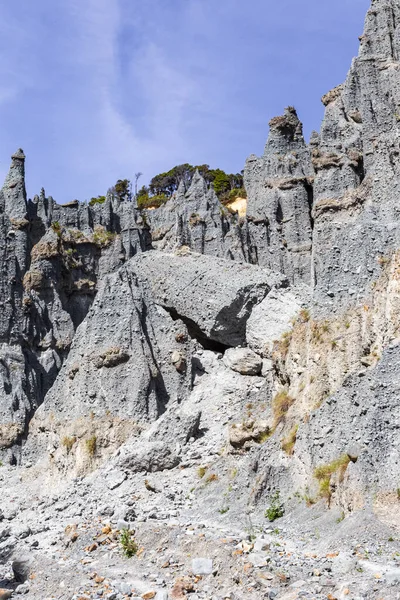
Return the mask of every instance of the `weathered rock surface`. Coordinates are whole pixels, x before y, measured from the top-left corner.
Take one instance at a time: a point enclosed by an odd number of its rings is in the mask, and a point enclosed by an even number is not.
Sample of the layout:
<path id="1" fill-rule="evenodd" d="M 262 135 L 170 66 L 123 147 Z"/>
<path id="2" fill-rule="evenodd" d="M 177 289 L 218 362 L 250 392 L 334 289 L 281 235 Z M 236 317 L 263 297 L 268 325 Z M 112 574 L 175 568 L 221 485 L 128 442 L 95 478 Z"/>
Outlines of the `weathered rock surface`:
<path id="1" fill-rule="evenodd" d="M 146 281 L 141 281 L 130 267 L 124 266 L 115 274 L 107 277 L 85 320 L 78 329 L 68 356 L 55 383 L 31 424 L 31 433 L 35 440 L 29 447 L 52 445 L 62 461 L 65 457 L 62 448 L 70 439 L 78 462 L 84 469 L 88 458 L 101 457 L 103 445 L 109 453 L 135 432 L 135 425 L 157 419 L 166 409 L 169 402 L 180 403 L 189 392 L 191 381 L 191 346 L 184 323 L 173 320 L 167 312 L 153 302 Z M 178 370 L 172 362 L 171 357 L 175 349 L 184 355 L 188 369 Z M 90 440 L 95 440 L 95 450 L 88 447 Z"/>
<path id="2" fill-rule="evenodd" d="M 19 149 L 12 157 L 12 164 L 0 194 L 1 222 L 1 252 L 2 276 L 0 282 L 0 300 L 2 308 L 0 331 L 1 355 L 0 364 L 0 452 L 7 454 L 10 460 L 18 459 L 18 442 L 25 433 L 28 422 L 52 385 L 67 355 L 77 327 L 84 319 L 92 303 L 100 282 L 106 274 L 115 270 L 134 254 L 150 248 L 150 236 L 137 210 L 109 196 L 103 205 L 87 206 L 74 201 L 64 206 L 57 205 L 51 197 L 46 198 L 44 191 L 32 201 L 27 200 L 25 186 L 25 154 Z"/>
<path id="3" fill-rule="evenodd" d="M 227 346 L 234 346 L 245 342 L 246 323 L 254 306 L 261 302 L 273 288 L 287 287 L 287 281 L 285 277 L 268 269 L 227 260 L 218 259 L 185 251 L 179 254 L 167 254 L 156 252 L 145 253 L 137 257 L 130 263 L 130 267 L 139 277 L 148 281 L 154 301 L 169 311 L 173 318 L 180 318 L 185 322 L 191 332 L 192 337 L 196 337 L 204 341 L 211 340 Z"/>
<path id="4" fill-rule="evenodd" d="M 302 281 L 311 284 L 311 257 L 312 229 L 311 214 L 313 199 L 313 171 L 309 149 L 304 141 L 301 124 L 293 107 L 289 107 L 283 116 L 272 119 L 270 123 L 270 134 L 266 144 L 264 154 L 261 158 L 251 155 L 247 160 L 244 175 L 245 186 L 248 194 L 247 215 L 250 241 L 249 258 L 251 262 L 285 273 L 292 283 Z"/>
<path id="5" fill-rule="evenodd" d="M 328 308 L 351 304 L 365 291 L 380 272 L 380 259 L 399 246 L 398 227 L 399 216 L 397 202 L 399 191 L 399 144 L 400 128 L 397 113 L 400 98 L 399 69 L 399 48 L 398 23 L 400 7 L 396 0 L 375 0 L 367 14 L 364 33 L 361 37 L 360 54 L 353 62 L 345 83 L 325 99 L 326 111 L 320 134 L 312 139 L 313 162 L 316 173 L 314 185 L 314 214 L 313 261 L 315 292 L 315 300 Z"/>
<path id="6" fill-rule="evenodd" d="M 148 212 L 148 218 L 151 228 L 151 234 L 154 247 L 159 250 L 170 251 L 185 246 L 198 253 L 244 261 L 247 257 L 246 237 L 247 233 L 246 225 L 239 222 L 238 214 L 233 214 L 221 204 L 213 189 L 209 189 L 203 177 L 197 171 L 192 180 L 190 188 L 186 192 L 182 181 L 178 190 L 172 199 L 159 209 Z"/>
<path id="7" fill-rule="evenodd" d="M 246 329 L 246 340 L 248 344 L 254 351 L 263 356 L 270 356 L 276 341 L 281 339 L 283 335 L 292 329 L 293 323 L 301 309 L 302 301 L 307 300 L 307 291 L 304 291 L 304 295 L 302 299 L 300 294 L 294 294 L 290 289 L 285 293 L 279 290 L 274 290 L 259 304 L 254 308 L 247 322 Z"/>
<path id="8" fill-rule="evenodd" d="M 236 371 L 243 375 L 260 375 L 262 368 L 262 358 L 249 348 L 228 348 L 224 355 L 224 364 L 234 371 Z"/>
<path id="9" fill-rule="evenodd" d="M 313 468 L 322 465 L 328 465 L 342 456 L 347 455 L 350 459 L 345 476 L 345 485 L 341 486 L 331 477 L 332 494 L 338 493 L 338 500 L 349 512 L 367 505 L 374 505 L 381 518 L 391 524 L 391 508 L 398 504 L 397 491 L 397 474 L 399 470 L 400 452 L 400 439 L 399 434 L 400 412 L 399 398 L 400 380 L 398 367 L 400 359 L 400 345 L 394 345 L 385 351 L 375 369 L 357 374 L 347 379 L 342 388 L 322 405 L 320 409 L 312 414 L 307 427 L 300 427 L 297 434 L 296 451 L 299 462 L 306 464 L 311 462 Z"/>
<path id="10" fill-rule="evenodd" d="M 75 201 L 61 207 L 43 192 L 29 202 L 25 191 L 23 151 L 16 152 L 0 197 L 0 310 L 0 491 L 0 595 L 27 594 L 35 600 L 47 597 L 121 600 L 126 596 L 148 598 L 261 598 L 338 598 L 398 600 L 399 562 L 399 368 L 400 358 L 399 135 L 400 1 L 372 0 L 360 49 L 345 82 L 322 97 L 326 112 L 321 131 L 306 145 L 295 109 L 273 119 L 263 157 L 250 156 L 244 172 L 248 196 L 246 219 L 227 213 L 199 175 L 159 210 L 141 212 L 112 196 L 90 207 Z M 34 562 L 23 573 L 11 567 L 29 553 Z M 122 556 L 130 547 L 133 557 Z"/>

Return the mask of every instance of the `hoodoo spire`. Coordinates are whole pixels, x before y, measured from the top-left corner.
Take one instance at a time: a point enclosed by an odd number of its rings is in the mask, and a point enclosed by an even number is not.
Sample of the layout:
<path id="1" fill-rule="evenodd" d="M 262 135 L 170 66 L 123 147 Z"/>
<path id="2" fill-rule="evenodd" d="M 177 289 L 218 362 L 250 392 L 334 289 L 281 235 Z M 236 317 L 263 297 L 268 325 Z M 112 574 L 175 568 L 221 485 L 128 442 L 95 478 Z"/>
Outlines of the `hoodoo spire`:
<path id="1" fill-rule="evenodd" d="M 2 190 L 5 202 L 5 212 L 10 218 L 19 219 L 23 219 L 26 217 L 27 207 L 26 198 L 25 175 L 25 155 L 22 149 L 20 148 L 11 156 L 12 160 L 11 165 L 3 186 Z"/>

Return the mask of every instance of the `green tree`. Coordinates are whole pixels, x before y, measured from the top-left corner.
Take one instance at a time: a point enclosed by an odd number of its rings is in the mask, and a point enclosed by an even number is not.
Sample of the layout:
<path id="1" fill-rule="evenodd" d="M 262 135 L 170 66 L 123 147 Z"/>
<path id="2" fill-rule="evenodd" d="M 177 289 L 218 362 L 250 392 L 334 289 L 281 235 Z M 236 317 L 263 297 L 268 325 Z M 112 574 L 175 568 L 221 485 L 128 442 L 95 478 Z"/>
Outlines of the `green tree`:
<path id="1" fill-rule="evenodd" d="M 229 176 L 225 172 L 220 169 L 216 169 L 209 172 L 212 179 L 212 183 L 217 196 L 220 196 L 231 189 Z"/>
<path id="2" fill-rule="evenodd" d="M 120 200 L 131 200 L 132 196 L 131 188 L 131 184 L 130 180 L 126 179 L 121 180 L 120 178 L 116 183 L 114 187 L 115 192 L 117 196 L 118 196 Z"/>

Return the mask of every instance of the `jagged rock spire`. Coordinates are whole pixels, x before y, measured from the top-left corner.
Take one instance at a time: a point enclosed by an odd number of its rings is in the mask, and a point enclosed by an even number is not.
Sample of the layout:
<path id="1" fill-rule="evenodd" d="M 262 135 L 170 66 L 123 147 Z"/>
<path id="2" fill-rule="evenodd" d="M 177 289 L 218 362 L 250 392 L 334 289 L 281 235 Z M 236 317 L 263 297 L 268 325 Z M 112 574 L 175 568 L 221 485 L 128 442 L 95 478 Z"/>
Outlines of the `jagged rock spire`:
<path id="1" fill-rule="evenodd" d="M 186 190 L 185 184 L 183 179 L 181 179 L 179 183 L 177 191 L 177 195 L 180 196 L 185 194 Z"/>
<path id="2" fill-rule="evenodd" d="M 197 195 L 202 195 L 206 193 L 208 188 L 207 189 L 207 184 L 204 178 L 200 173 L 198 169 L 197 168 L 193 176 L 190 187 L 188 191 L 190 194 Z"/>
<path id="3" fill-rule="evenodd" d="M 272 118 L 269 123 L 270 129 L 264 152 L 265 165 L 265 175 L 267 178 L 284 177 L 295 177 L 312 176 L 312 172 L 309 151 L 303 136 L 303 126 L 294 107 L 290 106 L 285 109 L 283 115 Z"/>
<path id="4" fill-rule="evenodd" d="M 19 219 L 23 219 L 26 217 L 27 207 L 25 181 L 25 155 L 22 149 L 18 149 L 12 156 L 12 160 L 10 169 L 4 183 L 2 190 L 5 202 L 5 212 L 10 218 Z"/>
<path id="5" fill-rule="evenodd" d="M 284 115 L 272 118 L 269 123 L 270 131 L 265 150 L 267 152 L 272 150 L 285 152 L 294 147 L 305 147 L 305 142 L 303 136 L 303 126 L 297 115 L 296 109 L 290 106 L 285 109 Z"/>
<path id="6" fill-rule="evenodd" d="M 310 178 L 313 174 L 310 152 L 303 137 L 303 129 L 294 107 L 288 107 L 282 116 L 274 117 L 270 122 L 270 131 L 263 156 L 259 158 L 252 154 L 245 164 L 244 181 L 248 196 L 247 211 L 249 222 L 249 233 L 252 245 L 250 252 L 251 261 L 285 273 L 292 282 L 296 283 L 301 280 L 310 284 L 311 270 L 311 243 L 312 231 L 310 217 L 310 205 L 312 201 L 312 190 Z"/>
<path id="7" fill-rule="evenodd" d="M 361 44 L 359 56 L 364 58 L 368 57 L 398 60 L 400 52 L 400 39 L 397 24 L 400 18 L 400 5 L 398 0 L 372 0 L 371 6 L 366 16 L 365 23 L 364 32 L 360 39 Z"/>

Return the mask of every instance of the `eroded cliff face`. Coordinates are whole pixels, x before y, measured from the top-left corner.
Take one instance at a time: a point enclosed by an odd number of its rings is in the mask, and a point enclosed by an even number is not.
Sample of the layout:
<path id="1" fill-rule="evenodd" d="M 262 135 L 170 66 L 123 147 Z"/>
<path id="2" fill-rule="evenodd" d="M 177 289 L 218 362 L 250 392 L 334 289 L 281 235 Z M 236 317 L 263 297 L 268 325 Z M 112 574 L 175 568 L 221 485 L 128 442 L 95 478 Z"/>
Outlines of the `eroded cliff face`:
<path id="1" fill-rule="evenodd" d="M 391 600 L 400 577 L 398 567 L 399 495 L 400 433 L 399 425 L 400 271 L 400 62 L 400 0 L 372 0 L 358 54 L 344 83 L 322 97 L 326 110 L 321 129 L 307 145 L 294 107 L 272 120 L 263 157 L 250 156 L 246 163 L 247 213 L 244 217 L 227 210 L 197 172 L 188 191 L 182 184 L 173 198 L 160 209 L 139 212 L 132 204 L 109 196 L 104 203 L 90 207 L 75 201 L 61 207 L 43 192 L 32 201 L 26 200 L 23 150 L 13 155 L 11 168 L 0 194 L 0 345 L 0 482 L 6 518 L 18 526 L 0 528 L 0 559 L 38 547 L 39 578 L 31 578 L 32 598 L 65 597 L 59 561 L 54 567 L 54 545 L 69 556 L 73 589 L 91 589 L 80 572 L 90 550 L 100 562 L 103 540 L 108 549 L 104 573 L 113 580 L 108 551 L 125 573 L 127 567 L 116 550 L 117 529 L 141 522 L 146 569 L 154 573 L 161 546 L 159 520 L 168 518 L 181 531 L 183 523 L 211 524 L 214 550 L 232 529 L 238 536 L 229 552 L 229 574 L 215 573 L 215 579 L 192 580 L 199 597 L 231 597 L 232 580 L 240 596 L 260 600 L 268 593 L 286 600 L 292 573 L 302 584 L 292 589 L 307 589 L 314 599 L 355 597 L 376 598 L 370 589 Z M 287 561 L 274 554 L 275 538 L 253 537 L 266 526 L 266 508 L 286 514 L 281 522 L 289 539 Z M 66 542 L 38 536 L 57 527 L 64 512 L 78 524 Z M 306 546 L 313 556 L 316 546 L 322 557 L 319 569 L 329 568 L 332 578 L 319 586 L 319 574 L 310 579 L 310 562 L 303 563 Z M 358 564 L 360 540 L 377 549 L 373 564 L 368 551 Z M 108 582 L 104 592 L 120 599 L 125 588 Z M 204 552 L 203 533 L 193 537 L 193 552 Z M 173 563 L 162 554 L 158 582 Z M 43 560 L 52 568 L 52 578 L 41 576 Z M 179 578 L 170 597 L 184 597 Z M 178 534 L 183 543 L 185 561 L 188 555 L 187 536 Z M 135 585 L 147 598 L 145 585 L 138 579 Z M 290 574 L 282 579 L 282 564 Z M 93 575 L 97 587 L 104 578 Z M 155 597 L 168 598 L 164 589 Z"/>
<path id="2" fill-rule="evenodd" d="M 367 15 L 364 33 L 361 40 L 359 56 L 354 60 L 345 83 L 322 99 L 328 105 L 320 134 L 312 143 L 313 162 L 316 173 L 314 188 L 314 211 L 313 264 L 315 280 L 314 300 L 332 309 L 350 304 L 366 293 L 371 283 L 380 272 L 379 258 L 398 248 L 399 141 L 400 123 L 398 118 L 399 94 L 399 49 L 398 24 L 400 7 L 397 2 L 377 0 L 372 5 Z"/>
<path id="3" fill-rule="evenodd" d="M 9 460 L 16 460 L 19 454 L 18 448 L 25 434 L 29 421 L 53 384 L 68 353 L 77 327 L 84 320 L 96 294 L 99 283 L 106 274 L 115 270 L 133 255 L 150 247 L 150 236 L 138 213 L 132 209 L 128 211 L 116 200 L 108 198 L 104 205 L 91 207 L 74 202 L 63 206 L 57 205 L 51 197 L 46 198 L 44 191 L 32 201 L 27 201 L 25 186 L 25 157 L 22 151 L 13 154 L 10 170 L 1 192 L 2 260 L 1 294 L 2 314 L 0 329 L 1 344 L 0 427 L 0 449 L 10 448 Z"/>
<path id="4" fill-rule="evenodd" d="M 187 193 L 182 182 L 178 190 L 172 199 L 162 207 L 153 211 L 149 211 L 147 216 L 151 229 L 152 242 L 155 248 L 161 250 L 176 250 L 184 245 L 196 252 L 241 261 L 246 261 L 248 256 L 247 245 L 247 227 L 236 213 L 231 212 L 221 204 L 213 189 L 209 189 L 203 177 L 196 171 Z"/>
<path id="5" fill-rule="evenodd" d="M 247 215 L 250 241 L 249 256 L 252 263 L 270 267 L 287 275 L 293 285 L 302 281 L 311 285 L 311 246 L 312 230 L 311 213 L 313 198 L 313 170 L 311 164 L 310 151 L 303 138 L 302 126 L 293 107 L 289 107 L 283 116 L 272 119 L 270 123 L 270 134 L 262 157 L 250 156 L 246 163 L 244 179 L 248 195 Z"/>
<path id="6" fill-rule="evenodd" d="M 353 62 L 345 83 L 322 97 L 327 110 L 320 130 L 307 145 L 294 107 L 272 120 L 263 157 L 250 156 L 246 163 L 247 214 L 244 219 L 225 209 L 197 172 L 188 191 L 181 185 L 174 197 L 159 210 L 138 212 L 132 205 L 109 196 L 104 204 L 91 207 L 75 202 L 61 207 L 43 192 L 32 201 L 26 201 L 23 151 L 17 151 L 0 197 L 3 276 L 0 285 L 0 299 L 4 317 L 0 325 L 1 342 L 0 447 L 4 461 L 29 461 L 56 479 L 85 474 L 109 464 L 126 475 L 173 469 L 191 456 L 190 444 L 205 452 L 219 477 L 217 496 L 227 482 L 227 465 L 238 464 L 242 472 L 236 495 L 231 496 L 233 518 L 248 510 L 258 514 L 277 488 L 291 509 L 300 498 L 339 506 L 347 513 L 379 500 L 381 506 L 392 506 L 397 485 L 399 434 L 389 415 L 398 415 L 396 375 L 400 294 L 399 284 L 400 102 L 399 94 L 400 8 L 397 0 L 375 0 L 369 10 L 358 56 Z M 208 490 L 200 490 L 195 502 L 214 519 L 217 505 Z"/>
<path id="7" fill-rule="evenodd" d="M 398 305 L 399 301 L 398 274 L 399 222 L 398 206 L 399 184 L 399 121 L 397 113 L 399 102 L 399 2 L 376 0 L 368 11 L 358 57 L 353 62 L 346 81 L 321 98 L 327 109 L 320 133 L 313 135 L 302 163 L 312 185 L 312 242 L 310 262 L 312 297 L 308 310 L 301 311 L 274 348 L 272 356 L 280 385 L 278 396 L 286 406 L 286 416 L 279 426 L 282 447 L 275 453 L 266 446 L 261 452 L 269 478 L 261 484 L 268 487 L 275 478 L 279 487 L 289 489 L 302 487 L 304 497 L 324 495 L 330 503 L 338 502 L 345 510 L 352 510 L 369 501 L 391 516 L 395 498 L 399 442 L 395 425 L 398 403 L 395 380 L 397 348 L 399 341 Z M 249 158 L 246 167 L 246 179 L 249 190 L 249 211 L 254 198 L 264 198 L 263 206 L 267 211 L 269 182 L 266 176 L 260 176 L 265 158 Z M 292 460 L 281 459 L 285 440 L 296 444 Z M 295 141 L 294 114 L 289 108 L 279 122 L 289 121 L 293 124 L 291 138 Z M 393 372 L 393 386 L 382 381 L 386 372 Z M 348 461 L 344 470 L 334 463 L 347 455 Z M 270 137 L 275 135 L 276 120 L 272 120 Z M 316 468 L 326 466 L 325 480 Z M 384 439 L 391 439 L 389 449 Z M 272 155 L 278 160 L 278 149 Z M 362 389 L 364 401 L 359 400 Z"/>

